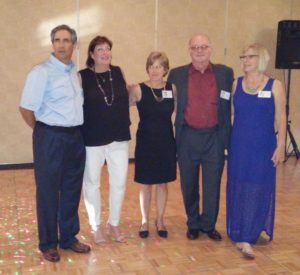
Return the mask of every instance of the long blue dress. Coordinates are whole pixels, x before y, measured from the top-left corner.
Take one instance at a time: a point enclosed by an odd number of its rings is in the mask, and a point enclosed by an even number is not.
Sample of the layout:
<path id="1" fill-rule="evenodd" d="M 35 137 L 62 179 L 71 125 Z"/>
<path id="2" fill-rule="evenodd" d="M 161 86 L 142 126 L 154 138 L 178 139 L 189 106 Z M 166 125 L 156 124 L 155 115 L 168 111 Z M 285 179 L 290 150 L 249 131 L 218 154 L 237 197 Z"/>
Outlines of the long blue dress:
<path id="1" fill-rule="evenodd" d="M 235 242 L 244 242 L 255 243 L 264 230 L 272 241 L 273 237 L 274 219 L 275 207 L 275 188 L 276 170 L 271 159 L 276 146 L 276 136 L 274 126 L 275 107 L 273 94 L 269 97 L 262 98 L 257 95 L 248 94 L 243 90 L 242 83 L 243 77 L 238 78 L 237 86 L 233 100 L 235 114 L 228 156 L 227 202 L 227 231 L 229 238 Z M 269 79 L 263 91 L 272 91 L 274 79 Z"/>

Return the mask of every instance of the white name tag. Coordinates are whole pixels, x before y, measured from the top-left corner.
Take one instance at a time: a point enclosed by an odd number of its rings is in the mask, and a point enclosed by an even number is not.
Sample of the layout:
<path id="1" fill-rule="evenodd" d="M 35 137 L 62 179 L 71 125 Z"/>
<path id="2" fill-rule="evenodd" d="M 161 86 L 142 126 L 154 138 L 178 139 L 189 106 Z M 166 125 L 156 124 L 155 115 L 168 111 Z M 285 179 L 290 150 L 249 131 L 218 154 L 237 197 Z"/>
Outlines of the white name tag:
<path id="1" fill-rule="evenodd" d="M 259 91 L 258 93 L 258 97 L 261 98 L 271 98 L 271 91 Z"/>
<path id="2" fill-rule="evenodd" d="M 220 97 L 226 100 L 229 100 L 230 98 L 230 92 L 229 92 L 222 90 L 221 89 Z"/>
<path id="3" fill-rule="evenodd" d="M 173 98 L 173 95 L 172 90 L 162 90 L 162 97 L 165 98 Z"/>

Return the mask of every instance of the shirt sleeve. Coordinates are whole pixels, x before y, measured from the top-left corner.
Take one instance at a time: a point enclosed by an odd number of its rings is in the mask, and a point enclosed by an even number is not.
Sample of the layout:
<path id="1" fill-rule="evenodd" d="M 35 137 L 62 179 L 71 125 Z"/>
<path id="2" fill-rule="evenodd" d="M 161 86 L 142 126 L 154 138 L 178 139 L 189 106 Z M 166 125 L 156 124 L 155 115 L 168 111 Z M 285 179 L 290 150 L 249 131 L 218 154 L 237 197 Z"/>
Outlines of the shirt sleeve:
<path id="1" fill-rule="evenodd" d="M 22 94 L 20 106 L 26 109 L 33 111 L 37 111 L 41 106 L 46 88 L 47 82 L 47 71 L 43 67 L 38 65 L 39 66 L 34 67 L 28 75 L 25 84 Z"/>

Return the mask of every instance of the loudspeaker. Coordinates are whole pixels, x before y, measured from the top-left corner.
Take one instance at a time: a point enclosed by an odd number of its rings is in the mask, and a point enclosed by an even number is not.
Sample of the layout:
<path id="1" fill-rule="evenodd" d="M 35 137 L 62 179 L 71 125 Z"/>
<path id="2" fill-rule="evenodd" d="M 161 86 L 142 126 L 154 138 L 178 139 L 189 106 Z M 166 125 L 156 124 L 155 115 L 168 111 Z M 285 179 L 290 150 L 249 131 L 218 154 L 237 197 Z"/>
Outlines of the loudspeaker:
<path id="1" fill-rule="evenodd" d="M 300 69 L 300 20 L 285 20 L 278 23 L 277 43 L 276 56 L 276 68 L 283 69 Z"/>

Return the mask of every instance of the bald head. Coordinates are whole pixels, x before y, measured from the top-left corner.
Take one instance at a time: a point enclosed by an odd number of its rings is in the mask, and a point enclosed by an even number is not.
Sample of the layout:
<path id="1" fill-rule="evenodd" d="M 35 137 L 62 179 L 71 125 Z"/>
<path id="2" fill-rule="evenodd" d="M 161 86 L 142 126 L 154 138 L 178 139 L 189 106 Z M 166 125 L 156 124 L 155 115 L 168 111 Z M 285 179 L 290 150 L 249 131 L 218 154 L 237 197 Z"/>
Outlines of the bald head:
<path id="1" fill-rule="evenodd" d="M 196 41 L 199 39 L 205 41 L 206 41 L 207 44 L 211 45 L 210 39 L 206 34 L 200 33 L 198 33 L 194 35 L 190 38 L 189 42 L 189 46 L 191 46 L 193 42 L 193 41 L 197 40 Z"/>
<path id="2" fill-rule="evenodd" d="M 192 62 L 195 68 L 201 71 L 204 71 L 207 67 L 210 62 L 211 54 L 212 52 L 210 40 L 208 36 L 200 33 L 195 35 L 190 39 L 189 44 L 189 50 Z"/>

